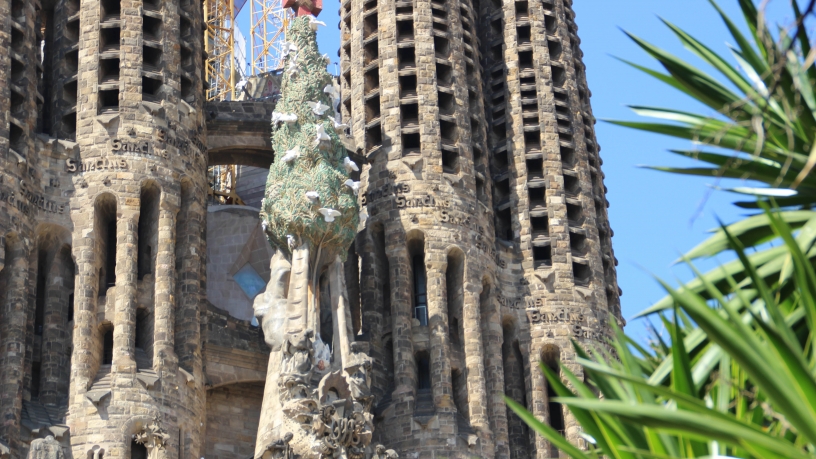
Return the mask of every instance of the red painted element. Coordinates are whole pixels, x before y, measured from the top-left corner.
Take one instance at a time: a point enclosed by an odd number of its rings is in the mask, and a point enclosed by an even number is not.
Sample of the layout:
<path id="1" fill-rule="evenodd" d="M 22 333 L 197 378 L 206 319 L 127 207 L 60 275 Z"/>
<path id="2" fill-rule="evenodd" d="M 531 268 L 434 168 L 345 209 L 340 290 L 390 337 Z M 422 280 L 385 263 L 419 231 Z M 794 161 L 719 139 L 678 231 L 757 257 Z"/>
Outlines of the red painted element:
<path id="1" fill-rule="evenodd" d="M 318 16 L 322 10 L 322 0 L 284 0 L 284 8 L 291 8 L 295 10 L 297 17 L 309 15 Z"/>

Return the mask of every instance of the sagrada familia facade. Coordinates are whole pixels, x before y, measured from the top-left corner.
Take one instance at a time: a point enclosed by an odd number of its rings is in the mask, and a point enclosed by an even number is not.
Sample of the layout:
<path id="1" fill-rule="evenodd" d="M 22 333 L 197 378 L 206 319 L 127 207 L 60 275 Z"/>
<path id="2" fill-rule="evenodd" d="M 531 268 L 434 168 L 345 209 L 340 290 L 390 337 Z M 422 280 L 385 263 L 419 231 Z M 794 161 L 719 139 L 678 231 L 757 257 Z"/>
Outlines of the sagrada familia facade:
<path id="1" fill-rule="evenodd" d="M 576 421 L 557 403 L 537 365 L 564 365 L 581 375 L 572 345 L 603 346 L 614 322 L 623 325 L 598 144 L 571 0 L 340 0 L 340 77 L 330 77 L 314 41 L 315 17 L 303 14 L 293 21 L 280 97 L 214 102 L 206 101 L 204 1 L 196 0 L 0 0 L 0 458 L 75 459 L 216 459 L 556 458 L 560 453 L 506 409 L 505 393 L 578 445 L 583 441 Z M 207 167 L 238 164 L 244 176 L 243 205 L 225 204 L 213 197 Z M 297 1 L 298 13 L 318 13 L 316 6 Z"/>

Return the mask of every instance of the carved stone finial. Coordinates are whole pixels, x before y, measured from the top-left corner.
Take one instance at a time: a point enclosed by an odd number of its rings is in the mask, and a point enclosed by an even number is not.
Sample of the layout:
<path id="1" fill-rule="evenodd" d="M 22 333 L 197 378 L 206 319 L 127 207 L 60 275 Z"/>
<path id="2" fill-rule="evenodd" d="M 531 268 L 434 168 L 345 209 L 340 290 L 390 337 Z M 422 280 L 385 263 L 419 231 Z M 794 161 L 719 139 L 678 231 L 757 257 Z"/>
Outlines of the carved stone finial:
<path id="1" fill-rule="evenodd" d="M 158 416 L 156 416 L 150 423 L 143 427 L 143 429 L 132 436 L 137 443 L 145 446 L 151 458 L 155 457 L 157 451 L 164 450 L 166 443 L 170 436 L 161 426 Z"/>
<path id="2" fill-rule="evenodd" d="M 65 457 L 62 447 L 58 441 L 53 436 L 49 435 L 45 438 L 32 441 L 27 458 L 28 459 L 64 459 Z"/>

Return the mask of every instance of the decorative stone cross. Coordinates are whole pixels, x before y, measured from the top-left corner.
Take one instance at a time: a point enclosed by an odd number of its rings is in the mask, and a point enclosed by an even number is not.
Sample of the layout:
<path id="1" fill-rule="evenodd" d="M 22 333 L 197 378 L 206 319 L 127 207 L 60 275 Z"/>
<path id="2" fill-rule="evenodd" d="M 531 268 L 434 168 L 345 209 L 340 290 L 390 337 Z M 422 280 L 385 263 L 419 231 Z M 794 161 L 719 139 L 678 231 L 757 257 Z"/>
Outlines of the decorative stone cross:
<path id="1" fill-rule="evenodd" d="M 291 8 L 295 10 L 296 16 L 305 16 L 309 15 L 318 16 L 322 10 L 322 0 L 284 0 L 284 8 Z"/>

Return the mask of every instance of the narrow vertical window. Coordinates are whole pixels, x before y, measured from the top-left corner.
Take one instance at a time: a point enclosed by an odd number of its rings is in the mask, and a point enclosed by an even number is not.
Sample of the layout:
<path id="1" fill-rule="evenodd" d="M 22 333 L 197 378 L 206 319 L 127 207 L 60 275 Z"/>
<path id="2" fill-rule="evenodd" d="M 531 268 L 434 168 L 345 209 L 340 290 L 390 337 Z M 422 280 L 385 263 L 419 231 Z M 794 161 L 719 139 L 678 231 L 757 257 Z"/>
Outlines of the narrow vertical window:
<path id="1" fill-rule="evenodd" d="M 414 291 L 414 308 L 413 317 L 419 320 L 421 326 L 428 326 L 427 296 L 427 280 L 426 271 L 424 263 L 424 254 L 413 256 Z"/>

